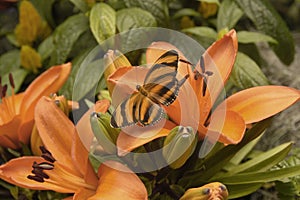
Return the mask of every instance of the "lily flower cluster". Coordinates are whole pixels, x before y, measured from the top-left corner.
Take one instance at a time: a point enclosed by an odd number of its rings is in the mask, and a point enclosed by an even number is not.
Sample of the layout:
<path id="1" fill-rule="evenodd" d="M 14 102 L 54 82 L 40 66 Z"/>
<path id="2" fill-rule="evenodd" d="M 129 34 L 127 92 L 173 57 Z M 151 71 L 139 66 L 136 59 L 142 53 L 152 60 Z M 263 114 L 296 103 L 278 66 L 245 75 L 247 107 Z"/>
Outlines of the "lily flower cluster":
<path id="1" fill-rule="evenodd" d="M 216 105 L 217 100 L 229 77 L 234 64 L 238 46 L 236 32 L 232 29 L 222 38 L 211 45 L 193 69 L 189 62 L 179 62 L 178 69 L 179 76 L 189 76 L 186 82 L 180 89 L 177 99 L 170 106 L 163 106 L 168 118 L 164 120 L 164 124 L 159 130 L 151 128 L 144 129 L 137 135 L 129 135 L 126 131 L 112 128 L 109 124 L 110 115 L 108 111 L 111 104 L 109 100 L 99 100 L 91 109 L 87 111 L 75 126 L 69 118 L 57 104 L 57 99 L 48 97 L 51 93 L 55 93 L 66 81 L 71 69 L 70 63 L 50 68 L 36 79 L 24 92 L 7 97 L 3 91 L 8 87 L 1 85 L 0 142 L 1 147 L 16 149 L 29 142 L 34 125 L 41 140 L 39 148 L 41 152 L 38 156 L 24 156 L 12 159 L 5 163 L 0 165 L 0 178 L 14 185 L 34 190 L 50 190 L 70 195 L 65 199 L 148 199 L 149 188 L 155 193 L 156 188 L 146 187 L 144 183 L 140 178 L 146 176 L 155 176 L 155 172 L 140 174 L 136 174 L 130 163 L 126 163 L 126 155 L 143 147 L 147 150 L 147 146 L 157 139 L 164 138 L 162 146 L 169 146 L 161 152 L 169 166 L 168 170 L 181 168 L 192 155 L 198 142 L 206 138 L 210 141 L 217 141 L 225 145 L 237 144 L 242 140 L 247 129 L 250 125 L 270 117 L 282 111 L 300 100 L 300 90 L 282 86 L 262 86 L 250 88 L 233 94 Z M 116 51 L 109 51 L 104 58 L 108 66 L 105 75 L 107 87 L 114 101 L 121 102 L 125 96 L 131 95 L 135 88 L 128 85 L 128 83 L 141 84 L 150 68 L 141 68 L 139 76 L 130 72 L 135 70 L 125 56 Z M 196 188 L 191 188 L 186 191 L 179 192 L 182 199 L 227 199 L 228 191 L 223 184 L 215 182 Z M 155 42 L 147 49 L 146 54 L 147 63 L 153 63 L 165 52 L 169 50 L 176 50 L 179 54 L 179 60 L 187 61 L 183 54 L 174 46 L 165 42 Z M 90 159 L 89 149 L 93 144 L 94 136 L 98 139 L 96 146 L 106 158 L 102 160 L 100 165 L 94 166 Z M 118 88 L 118 99 L 114 99 L 113 92 Z M 190 94 L 194 94 L 194 101 L 190 101 Z M 177 154 L 179 147 L 186 150 Z M 162 186 L 162 182 L 153 184 Z M 114 146 L 107 145 L 110 141 Z M 12 80 L 10 87 L 14 88 Z"/>

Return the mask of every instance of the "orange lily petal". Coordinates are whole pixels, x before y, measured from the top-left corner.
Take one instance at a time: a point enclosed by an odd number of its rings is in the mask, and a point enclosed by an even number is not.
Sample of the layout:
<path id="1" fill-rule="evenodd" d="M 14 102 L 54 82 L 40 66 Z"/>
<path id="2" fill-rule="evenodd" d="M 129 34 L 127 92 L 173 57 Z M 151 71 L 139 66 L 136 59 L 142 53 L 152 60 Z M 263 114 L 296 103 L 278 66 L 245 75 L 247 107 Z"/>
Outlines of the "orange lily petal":
<path id="1" fill-rule="evenodd" d="M 209 131 L 213 131 L 219 133 L 220 133 L 218 140 L 220 142 L 226 144 L 235 144 L 239 143 L 242 139 L 246 129 L 246 127 L 245 123 L 243 119 L 238 113 L 228 110 L 227 111 L 221 110 L 217 110 L 215 111 L 214 111 L 211 117 L 211 121 L 208 127 Z"/>
<path id="2" fill-rule="evenodd" d="M 39 157 L 30 156 L 26 157 L 25 156 L 19 158 L 13 159 L 6 163 L 0 166 L 0 178 L 12 184 L 22 187 L 37 190 L 52 190 L 63 193 L 71 193 L 74 191 L 71 191 L 66 188 L 56 184 L 52 184 L 49 182 L 45 182 L 41 183 L 27 178 L 28 175 L 31 174 L 33 161 L 34 162 L 35 161 L 39 163 L 45 161 L 45 160 Z"/>
<path id="3" fill-rule="evenodd" d="M 18 135 L 18 127 L 20 126 L 21 122 L 21 117 L 20 115 L 16 115 L 11 121 L 7 123 L 0 126 L 0 146 L 8 148 L 16 149 L 20 147 L 20 143 Z"/>
<path id="4" fill-rule="evenodd" d="M 99 100 L 101 101 L 97 101 L 94 106 L 89 109 L 80 119 L 76 125 L 76 128 L 81 141 L 85 147 L 85 148 L 89 150 L 94 136 L 90 123 L 90 117 L 91 113 L 96 112 L 106 113 L 110 105 L 110 102 L 107 100 Z"/>
<path id="5" fill-rule="evenodd" d="M 255 87 L 240 91 L 226 99 L 224 103 L 226 104 L 228 110 L 231 110 L 236 112 L 243 117 L 246 124 L 257 122 L 272 116 L 280 112 L 300 100 L 300 94 L 299 90 L 287 87 L 281 86 L 258 86 L 260 87 Z"/>
<path id="6" fill-rule="evenodd" d="M 39 99 L 43 96 L 45 96 L 49 95 L 58 91 L 67 79 L 69 74 L 71 70 L 71 63 L 61 65 L 57 66 L 53 66 L 43 73 L 32 82 L 29 86 L 24 93 L 24 98 L 21 105 L 21 110 L 22 116 L 26 119 L 33 119 L 34 112 L 34 108 Z"/>
<path id="7" fill-rule="evenodd" d="M 147 143 L 157 138 L 166 136 L 169 134 L 170 130 L 176 126 L 175 124 L 168 120 L 166 120 L 164 127 L 160 129 L 160 124 L 164 123 L 164 119 L 157 124 L 149 127 L 142 127 L 134 126 L 128 127 L 124 129 L 120 133 L 117 139 L 118 154 L 119 156 L 123 156 L 130 152 L 134 149 Z M 134 132 L 134 137 L 133 135 Z"/>
<path id="8" fill-rule="evenodd" d="M 70 200 L 85 200 L 94 195 L 95 193 L 95 191 L 90 190 L 82 188 L 79 189 L 81 190 L 79 190 L 75 193 L 73 197 L 70 197 Z"/>
<path id="9" fill-rule="evenodd" d="M 57 161 L 65 166 L 69 167 L 73 174 L 75 174 L 79 177 L 85 177 L 88 170 L 92 170 L 88 158 L 88 152 L 81 142 L 75 127 L 65 114 L 61 111 L 51 99 L 46 97 L 42 97 L 36 106 L 35 113 L 35 121 L 41 138 L 47 149 L 51 152 L 53 156 Z M 96 182 L 96 178 L 94 175 L 94 180 L 90 180 L 93 182 Z"/>
<path id="10" fill-rule="evenodd" d="M 131 200 L 144 200 L 148 199 L 147 191 L 144 185 L 137 175 L 128 168 L 120 163 L 115 161 L 109 161 L 102 163 L 98 170 L 99 181 L 98 186 L 96 194 L 92 197 L 87 200 L 95 200 L 99 199 L 108 200 L 122 199 Z"/>

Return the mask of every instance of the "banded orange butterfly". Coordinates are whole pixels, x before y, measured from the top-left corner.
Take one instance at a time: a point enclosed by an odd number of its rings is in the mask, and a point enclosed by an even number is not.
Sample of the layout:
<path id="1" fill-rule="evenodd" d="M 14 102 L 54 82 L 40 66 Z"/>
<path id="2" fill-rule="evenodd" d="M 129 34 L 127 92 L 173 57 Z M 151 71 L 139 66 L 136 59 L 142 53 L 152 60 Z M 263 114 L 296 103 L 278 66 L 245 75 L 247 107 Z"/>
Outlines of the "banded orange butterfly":
<path id="1" fill-rule="evenodd" d="M 118 105 L 112 115 L 111 122 L 111 126 L 115 128 L 121 128 L 137 124 L 144 126 L 152 125 L 156 123 L 162 119 L 164 115 L 164 109 L 159 105 L 163 105 L 167 106 L 173 103 L 177 97 L 180 88 L 184 83 L 187 79 L 189 75 L 187 75 L 180 80 L 176 78 L 179 60 L 179 56 L 177 51 L 173 50 L 169 50 L 159 57 L 154 63 L 147 73 L 143 85 L 136 85 L 136 91 L 126 99 Z"/>

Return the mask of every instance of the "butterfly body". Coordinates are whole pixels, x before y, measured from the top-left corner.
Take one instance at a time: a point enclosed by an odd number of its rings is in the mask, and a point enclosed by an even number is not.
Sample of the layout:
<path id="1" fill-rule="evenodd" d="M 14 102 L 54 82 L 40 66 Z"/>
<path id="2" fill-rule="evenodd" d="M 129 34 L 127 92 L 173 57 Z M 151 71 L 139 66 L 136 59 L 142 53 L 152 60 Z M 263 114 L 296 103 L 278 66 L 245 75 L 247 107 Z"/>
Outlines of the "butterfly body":
<path id="1" fill-rule="evenodd" d="M 183 78 L 179 82 L 177 78 L 176 79 L 179 58 L 178 53 L 174 50 L 170 50 L 163 54 L 154 64 L 149 70 L 145 78 L 143 85 L 136 85 L 136 91 L 121 103 L 115 110 L 112 116 L 111 122 L 111 126 L 115 128 L 121 128 L 132 125 L 137 124 L 144 126 L 152 125 L 156 123 L 162 119 L 164 115 L 164 109 L 159 105 L 163 105 L 167 106 L 174 102 L 179 92 L 180 86 L 185 82 L 188 77 L 188 75 Z"/>

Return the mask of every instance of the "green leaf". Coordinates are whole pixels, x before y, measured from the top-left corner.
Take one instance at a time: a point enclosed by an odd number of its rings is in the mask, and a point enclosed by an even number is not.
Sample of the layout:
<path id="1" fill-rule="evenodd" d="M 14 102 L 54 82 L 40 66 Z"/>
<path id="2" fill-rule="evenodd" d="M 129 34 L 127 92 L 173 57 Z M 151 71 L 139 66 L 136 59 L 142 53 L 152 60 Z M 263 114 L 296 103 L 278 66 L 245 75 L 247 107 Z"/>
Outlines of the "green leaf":
<path id="1" fill-rule="evenodd" d="M 231 168 L 230 171 L 217 177 L 213 177 L 216 179 L 221 178 L 221 176 L 228 176 L 236 174 L 243 172 L 260 172 L 265 171 L 277 164 L 285 158 L 291 149 L 293 143 L 287 143 L 280 145 L 268 151 L 263 153 L 252 159 L 248 161 L 236 166 L 235 168 Z"/>
<path id="2" fill-rule="evenodd" d="M 245 54 L 238 52 L 234 66 L 230 77 L 233 82 L 236 86 L 241 88 L 243 89 L 255 86 L 267 85 L 269 84 L 267 79 L 261 70 L 255 62 L 249 57 Z"/>
<path id="3" fill-rule="evenodd" d="M 188 171 L 184 174 L 179 182 L 179 184 L 187 188 L 193 187 L 197 187 L 197 185 L 206 184 L 208 180 L 221 170 L 232 158 L 235 154 L 247 144 L 256 138 L 264 132 L 266 128 L 270 125 L 271 119 L 267 119 L 259 122 L 248 131 L 246 132 L 242 141 L 236 145 L 229 145 L 220 150 L 212 155 L 209 154 L 208 157 L 203 160 L 198 160 L 198 162 L 193 164 L 195 166 L 195 170 Z"/>
<path id="4" fill-rule="evenodd" d="M 10 85 L 9 80 L 9 73 L 11 73 L 13 77 L 15 87 L 14 92 L 17 93 L 21 86 L 28 73 L 28 71 L 24 69 L 20 68 L 21 69 L 16 69 L 2 76 L 2 82 L 3 86 L 5 84 Z M 8 89 L 7 91 L 7 95 L 11 95 L 12 93 L 11 89 Z"/>
<path id="5" fill-rule="evenodd" d="M 226 184 L 226 186 L 229 192 L 229 194 L 228 198 L 231 199 L 245 196 L 252 193 L 258 189 L 262 186 L 262 183 L 252 183 L 248 184 L 244 184 L 232 185 Z"/>
<path id="6" fill-rule="evenodd" d="M 93 34 L 99 44 L 101 43 L 108 38 L 114 35 L 116 31 L 116 11 L 107 4 L 103 3 L 99 3 L 92 7 L 90 18 L 90 27 Z"/>
<path id="7" fill-rule="evenodd" d="M 201 14 L 193 9 L 189 8 L 184 8 L 182 9 L 181 9 L 178 11 L 173 15 L 173 19 L 177 19 L 185 16 L 190 16 L 197 17 L 201 16 Z"/>
<path id="8" fill-rule="evenodd" d="M 54 50 L 53 36 L 52 35 L 48 37 L 44 40 L 43 41 L 39 46 L 38 49 L 37 48 L 39 54 L 41 55 L 42 61 L 46 60 L 50 55 L 51 57 L 51 55 Z"/>
<path id="9" fill-rule="evenodd" d="M 166 3 L 165 1 L 157 0 L 146 1 L 144 0 L 123 0 L 125 1 L 125 5 L 129 8 L 130 7 L 138 7 L 144 10 L 145 11 L 147 11 L 153 15 L 157 21 L 160 26 L 163 26 L 168 24 L 169 18 L 168 8 Z"/>
<path id="10" fill-rule="evenodd" d="M 195 27 L 184 29 L 183 28 L 182 32 L 192 34 L 199 37 L 203 37 L 210 38 L 216 40 L 217 36 L 217 34 L 215 30 L 211 28 L 204 26 L 200 26 L 202 27 Z"/>
<path id="11" fill-rule="evenodd" d="M 239 20 L 243 15 L 243 11 L 240 9 L 239 8 L 233 0 L 224 0 L 221 4 L 219 10 L 217 18 L 217 30 L 219 31 L 226 28 L 229 29 L 233 28 Z"/>
<path id="12" fill-rule="evenodd" d="M 265 42 L 269 42 L 274 44 L 278 44 L 276 40 L 273 38 L 267 35 L 260 33 L 256 32 L 242 31 L 238 31 L 237 34 L 238 42 L 241 43 L 247 44 L 248 43 Z"/>
<path id="13" fill-rule="evenodd" d="M 57 27 L 53 35 L 54 50 L 51 56 L 50 65 L 55 65 L 64 63 L 67 59 L 70 52 L 71 51 L 74 44 L 77 40 L 81 34 L 88 30 L 88 21 L 87 17 L 83 14 L 78 14 L 70 17 Z"/>
<path id="14" fill-rule="evenodd" d="M 102 59 L 100 60 L 98 59 L 94 61 L 89 63 L 85 62 L 87 61 L 82 62 L 75 79 L 73 90 L 72 95 L 73 93 L 72 100 L 77 101 L 81 99 L 86 95 L 93 89 L 96 89 L 96 87 L 104 71 L 104 64 Z M 95 94 L 95 93 L 96 92 L 92 93 Z"/>
<path id="15" fill-rule="evenodd" d="M 157 25 L 155 19 L 151 13 L 147 11 L 140 8 L 128 8 L 120 10 L 117 13 L 117 27 L 120 32 L 127 31 L 133 28 L 146 27 L 154 27 Z"/>
<path id="16" fill-rule="evenodd" d="M 295 52 L 295 48 L 292 36 L 287 26 L 283 20 L 280 16 L 272 6 L 268 0 L 246 0 L 240 1 L 234 0 L 240 7 L 244 12 L 251 20 L 259 31 L 268 35 L 274 38 L 278 43 L 278 45 L 271 45 L 274 51 L 281 61 L 285 64 L 289 65 L 294 59 Z"/>
<path id="17" fill-rule="evenodd" d="M 199 43 L 205 48 L 209 47 L 216 39 L 217 38 L 217 34 L 215 30 L 211 28 L 203 26 L 199 27 L 195 27 L 184 29 L 181 31 L 183 32 L 189 35 L 190 35 Z"/>
<path id="18" fill-rule="evenodd" d="M 235 156 L 230 160 L 230 164 L 231 163 L 235 165 L 237 165 L 247 156 L 245 155 L 249 154 L 254 147 L 259 141 L 263 135 L 263 134 L 261 135 L 252 141 L 250 142 L 246 145 L 239 151 L 235 154 Z"/>
<path id="19" fill-rule="evenodd" d="M 76 81 L 76 77 L 82 63 L 87 56 L 90 52 L 92 48 L 88 48 L 90 49 L 85 50 L 82 54 L 78 56 L 73 60 L 72 61 L 72 69 L 71 73 L 68 78 L 66 82 L 60 90 L 60 92 L 59 93 L 64 95 L 67 99 L 72 99 L 73 92 L 74 86 L 74 82 Z"/>
<path id="20" fill-rule="evenodd" d="M 70 0 L 70 2 L 72 2 L 80 11 L 85 13 L 86 12 L 88 11 L 88 6 L 86 2 L 87 1 L 81 0 Z"/>
<path id="21" fill-rule="evenodd" d="M 15 69 L 16 69 L 20 67 L 20 51 L 18 50 L 13 50 L 6 52 L 7 53 L 1 55 L 0 60 L 0 71 L 1 77 L 3 74 L 7 74 Z"/>
<path id="22" fill-rule="evenodd" d="M 41 0 L 31 0 L 34 6 L 37 10 L 42 18 L 48 22 L 52 26 L 56 25 L 55 24 L 52 13 L 53 9 L 53 5 L 55 2 L 55 0 L 39 1 Z"/>
<path id="23" fill-rule="evenodd" d="M 300 174 L 300 165 L 297 166 L 284 168 L 277 170 L 273 170 L 265 172 L 257 172 L 243 173 L 225 177 L 223 177 L 217 180 L 225 184 L 236 185 L 242 184 L 259 183 L 265 183 L 280 180 L 289 177 L 299 176 Z"/>

